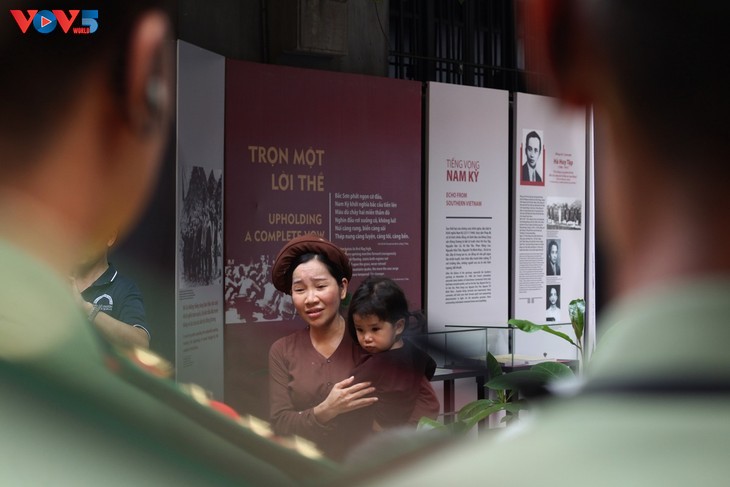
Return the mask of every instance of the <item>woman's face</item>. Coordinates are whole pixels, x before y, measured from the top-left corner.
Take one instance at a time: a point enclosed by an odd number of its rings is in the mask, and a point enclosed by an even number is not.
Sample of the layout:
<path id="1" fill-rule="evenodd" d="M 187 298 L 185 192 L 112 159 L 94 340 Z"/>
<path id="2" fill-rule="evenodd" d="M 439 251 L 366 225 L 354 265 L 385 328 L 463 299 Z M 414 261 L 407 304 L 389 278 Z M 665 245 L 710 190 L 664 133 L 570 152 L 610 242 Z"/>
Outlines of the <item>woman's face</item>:
<path id="1" fill-rule="evenodd" d="M 553 243 L 550 247 L 550 259 L 553 264 L 557 264 L 558 256 L 558 249 L 557 245 Z"/>
<path id="2" fill-rule="evenodd" d="M 343 278 L 342 283 L 338 283 L 323 263 L 315 258 L 297 266 L 292 275 L 292 300 L 298 314 L 312 327 L 319 327 L 331 325 L 339 314 L 340 302 L 346 296 L 347 288 L 347 279 Z"/>
<path id="3" fill-rule="evenodd" d="M 558 298 L 557 290 L 555 288 L 551 288 L 550 291 L 549 300 L 552 306 L 556 305 Z"/>

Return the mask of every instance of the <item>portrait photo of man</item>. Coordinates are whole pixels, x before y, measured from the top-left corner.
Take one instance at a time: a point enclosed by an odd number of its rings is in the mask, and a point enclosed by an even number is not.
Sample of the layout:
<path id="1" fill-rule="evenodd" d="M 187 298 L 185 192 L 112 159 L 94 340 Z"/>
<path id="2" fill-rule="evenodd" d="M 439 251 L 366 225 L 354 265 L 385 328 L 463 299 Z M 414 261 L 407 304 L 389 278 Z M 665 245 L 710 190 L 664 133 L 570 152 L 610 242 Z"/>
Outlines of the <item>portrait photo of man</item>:
<path id="1" fill-rule="evenodd" d="M 521 166 L 521 180 L 522 184 L 537 185 L 544 185 L 541 174 L 543 167 L 539 163 L 543 148 L 542 137 L 537 131 L 532 130 L 526 133 L 524 141 L 525 162 Z"/>

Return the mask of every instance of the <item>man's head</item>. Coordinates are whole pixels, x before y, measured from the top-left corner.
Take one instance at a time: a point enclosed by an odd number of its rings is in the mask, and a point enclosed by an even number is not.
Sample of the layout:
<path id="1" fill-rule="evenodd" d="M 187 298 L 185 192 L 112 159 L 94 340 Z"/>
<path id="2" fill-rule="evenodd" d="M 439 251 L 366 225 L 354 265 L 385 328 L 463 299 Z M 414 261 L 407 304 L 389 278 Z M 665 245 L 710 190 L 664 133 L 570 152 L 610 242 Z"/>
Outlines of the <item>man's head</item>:
<path id="1" fill-rule="evenodd" d="M 621 274 L 621 288 L 672 277 L 730 269 L 730 263 L 721 250 L 730 237 L 724 229 L 710 239 L 707 233 L 713 225 L 711 216 L 730 209 L 730 199 L 725 186 L 730 177 L 730 162 L 715 150 L 717 141 L 730 137 L 730 96 L 726 95 L 730 80 L 730 31 L 724 26 L 730 15 L 730 3 L 709 1 L 695 2 L 672 0 L 659 3 L 624 0 L 536 0 L 528 3 L 535 34 L 534 43 L 526 47 L 534 57 L 548 57 L 556 95 L 571 104 L 594 106 L 596 124 L 596 190 L 600 237 L 614 262 L 611 269 Z"/>
<path id="2" fill-rule="evenodd" d="M 525 141 L 525 150 L 527 162 L 531 168 L 535 168 L 539 156 L 541 151 L 541 139 L 537 132 L 532 131 L 527 134 Z"/>
<path id="3" fill-rule="evenodd" d="M 117 228 L 125 230 L 139 213 L 152 187 L 164 143 L 171 104 L 171 60 L 168 56 L 170 27 L 163 0 L 133 0 L 125 2 L 101 2 L 94 14 L 85 13 L 89 2 L 58 0 L 49 5 L 58 13 L 39 11 L 37 4 L 27 1 L 11 0 L 4 4 L 0 26 L 0 64 L 4 67 L 0 80 L 0 192 L 19 191 L 42 206 L 51 209 L 66 230 L 83 240 L 94 240 Z M 35 26 L 35 15 L 54 16 L 58 22 L 52 32 L 43 35 Z M 74 30 L 96 23 L 96 31 L 86 34 L 75 34 Z M 69 26 L 63 22 L 74 19 Z"/>
<path id="4" fill-rule="evenodd" d="M 49 34 L 41 34 L 34 26 L 44 10 L 38 10 L 38 3 L 25 0 L 9 0 L 4 4 L 3 19 L 0 23 L 0 59 L 4 68 L 0 83 L 3 109 L 0 113 L 0 139 L 5 155 L 10 149 L 12 157 L 4 157 L 0 163 L 3 172 L 15 166 L 20 170 L 50 143 L 49 137 L 73 109 L 83 91 L 85 77 L 97 75 L 103 78 L 119 112 L 129 119 L 139 116 L 131 112 L 140 108 L 131 106 L 133 93 L 134 76 L 144 76 L 148 80 L 155 70 L 162 69 L 157 60 L 147 59 L 146 73 L 137 72 L 144 67 L 133 65 L 153 40 L 146 38 L 144 47 L 140 46 L 140 37 L 150 37 L 152 25 L 142 26 L 145 14 L 166 9 L 167 0 L 134 0 L 126 2 L 101 2 L 93 20 L 97 25 L 96 31 L 87 35 L 73 34 L 73 30 L 82 27 L 84 9 L 89 7 L 87 2 L 59 0 L 52 3 L 53 9 L 61 13 L 57 16 L 74 20 L 66 34 L 60 22 Z M 19 15 L 23 21 L 33 19 L 29 26 L 21 26 L 13 17 Z M 12 15 L 9 11 L 20 11 Z"/>
<path id="5" fill-rule="evenodd" d="M 672 172 L 694 180 L 707 180 L 705 171 L 698 171 L 686 160 L 709 156 L 704 165 L 718 159 L 711 147 L 730 136 L 730 129 L 727 115 L 730 111 L 730 98 L 726 94 L 730 79 L 730 51 L 724 48 L 730 40 L 730 33 L 724 26 L 730 15 L 730 3 L 709 1 L 691 2 L 674 0 L 658 3 L 627 0 L 536 0 L 529 3 L 530 15 L 535 15 L 540 33 L 528 48 L 532 51 L 546 50 L 552 69 L 555 91 L 567 101 L 595 105 L 598 116 L 610 117 L 618 123 L 629 123 L 621 135 L 637 134 L 631 140 L 621 139 L 620 145 L 639 144 L 651 151 L 660 149 L 663 165 Z M 730 176 L 728 165 L 717 161 L 712 168 Z M 656 20 L 661 11 L 661 21 Z"/>

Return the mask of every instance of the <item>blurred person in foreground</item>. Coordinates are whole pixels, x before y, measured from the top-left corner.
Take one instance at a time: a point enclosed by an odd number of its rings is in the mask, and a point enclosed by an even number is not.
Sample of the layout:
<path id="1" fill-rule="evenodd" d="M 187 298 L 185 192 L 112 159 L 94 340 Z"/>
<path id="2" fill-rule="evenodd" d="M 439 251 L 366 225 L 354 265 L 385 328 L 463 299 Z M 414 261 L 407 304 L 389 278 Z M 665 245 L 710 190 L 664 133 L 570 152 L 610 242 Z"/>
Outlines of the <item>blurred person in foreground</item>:
<path id="1" fill-rule="evenodd" d="M 717 146 L 730 135 L 730 59 L 729 2 L 638 2 L 634 0 L 536 0 L 522 3 L 538 36 L 529 48 L 547 49 L 556 94 L 566 105 L 593 106 L 601 140 L 605 141 L 609 153 L 596 157 L 597 225 L 611 250 L 613 304 L 597 323 L 603 332 L 586 372 L 585 383 L 573 398 L 556 398 L 531 412 L 530 421 L 496 439 L 484 438 L 441 449 L 403 467 L 390 469 L 356 485 L 461 485 L 649 486 L 724 485 L 730 477 L 727 455 L 730 439 L 730 234 L 723 216 L 730 212 L 730 159 Z"/>
<path id="2" fill-rule="evenodd" d="M 180 385 L 165 377 L 169 372 L 152 353 L 130 347 L 116 348 L 100 334 L 77 303 L 67 278 L 76 264 L 113 231 L 127 232 L 143 206 L 152 188 L 167 135 L 173 101 L 172 80 L 171 24 L 163 2 L 151 0 L 100 2 L 99 10 L 81 10 L 87 3 L 56 0 L 52 12 L 23 1 L 5 2 L 0 22 L 0 265 L 0 447 L 3 460 L 0 485 L 300 485 L 300 478 L 320 478 L 331 471 L 326 462 L 306 458 L 300 451 L 316 457 L 317 452 L 294 443 L 273 442 L 262 426 L 255 433 L 231 408 L 210 399 L 200 387 Z M 74 34 L 76 27 L 87 34 Z"/>

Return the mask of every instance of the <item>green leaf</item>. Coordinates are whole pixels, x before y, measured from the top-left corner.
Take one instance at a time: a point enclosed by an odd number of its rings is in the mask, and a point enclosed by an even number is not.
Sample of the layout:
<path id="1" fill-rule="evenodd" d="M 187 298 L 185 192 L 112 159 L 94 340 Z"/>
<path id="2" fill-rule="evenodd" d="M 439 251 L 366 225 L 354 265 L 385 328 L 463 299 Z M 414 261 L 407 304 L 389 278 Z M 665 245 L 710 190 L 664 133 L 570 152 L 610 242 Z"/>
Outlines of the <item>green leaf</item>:
<path id="1" fill-rule="evenodd" d="M 457 413 L 457 420 L 461 420 L 477 414 L 482 410 L 486 408 L 490 407 L 496 403 L 496 401 L 489 399 L 481 399 L 479 400 L 471 401 L 463 406 Z"/>
<path id="2" fill-rule="evenodd" d="M 487 352 L 487 361 L 488 377 L 491 378 L 497 377 L 503 374 L 503 371 L 501 365 L 491 352 Z"/>
<path id="3" fill-rule="evenodd" d="M 440 422 L 424 416 L 419 421 L 417 425 L 417 430 L 422 430 L 426 431 L 436 429 L 443 429 L 447 427 L 444 424 Z"/>
<path id="4" fill-rule="evenodd" d="M 518 413 L 522 410 L 527 408 L 527 403 L 522 400 L 511 402 L 504 406 L 507 406 L 504 408 L 507 414 L 501 419 L 500 423 L 503 423 L 508 426 L 519 419 Z"/>
<path id="5" fill-rule="evenodd" d="M 561 338 L 575 346 L 580 348 L 568 335 L 553 329 L 548 325 L 539 325 L 527 320 L 509 319 L 508 323 L 524 332 L 531 333 L 539 331 L 543 331 Z"/>
<path id="6" fill-rule="evenodd" d="M 543 331 L 559 337 L 565 340 L 575 346 L 579 348 L 580 348 L 569 336 L 563 333 L 553 329 L 550 327 L 546 325 L 544 325 Z"/>
<path id="7" fill-rule="evenodd" d="M 526 386 L 542 383 L 544 376 L 545 375 L 534 372 L 531 370 L 522 370 L 518 371 L 507 373 L 490 380 L 486 384 L 487 388 L 495 390 L 518 390 Z"/>
<path id="8" fill-rule="evenodd" d="M 496 412 L 504 410 L 508 407 L 509 403 L 501 403 L 491 402 L 491 405 L 485 402 L 480 404 L 476 407 L 470 407 L 470 416 L 463 415 L 461 410 L 458 415 L 459 419 L 458 423 L 462 425 L 461 431 L 467 431 L 470 429 L 480 421 L 487 418 L 487 417 Z"/>
<path id="9" fill-rule="evenodd" d="M 500 423 L 504 423 L 507 426 L 511 425 L 514 422 L 518 421 L 518 415 L 508 414 L 501 419 Z"/>
<path id="10" fill-rule="evenodd" d="M 585 301 L 582 299 L 574 299 L 569 304 L 569 314 L 574 331 L 579 343 L 583 337 L 585 318 Z"/>
<path id="11" fill-rule="evenodd" d="M 507 323 L 521 330 L 522 331 L 530 333 L 539 331 L 543 329 L 544 325 L 538 325 L 528 320 L 510 319 Z"/>
<path id="12" fill-rule="evenodd" d="M 506 403 L 504 408 L 508 413 L 516 414 L 520 411 L 527 408 L 527 403 L 522 400 Z"/>
<path id="13" fill-rule="evenodd" d="M 487 382 L 486 387 L 495 390 L 521 390 L 542 387 L 555 380 L 574 376 L 572 369 L 566 365 L 558 362 L 544 362 L 533 366 L 528 370 L 522 370 L 504 374 Z"/>
<path id="14" fill-rule="evenodd" d="M 556 362 L 544 362 L 532 366 L 530 370 L 544 375 L 548 382 L 568 378 L 574 378 L 575 375 L 572 369 L 564 363 Z"/>

